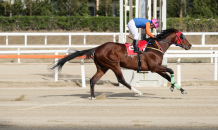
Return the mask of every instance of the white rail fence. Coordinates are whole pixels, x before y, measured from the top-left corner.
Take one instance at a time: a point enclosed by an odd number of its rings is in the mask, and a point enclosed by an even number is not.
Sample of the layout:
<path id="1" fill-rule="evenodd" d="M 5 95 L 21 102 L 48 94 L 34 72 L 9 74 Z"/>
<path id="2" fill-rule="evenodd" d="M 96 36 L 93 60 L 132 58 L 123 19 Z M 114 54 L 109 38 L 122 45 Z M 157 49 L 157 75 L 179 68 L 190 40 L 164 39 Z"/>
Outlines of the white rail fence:
<path id="1" fill-rule="evenodd" d="M 6 45 L 9 45 L 8 40 L 9 42 L 8 38 L 9 40 L 9 36 L 24 36 L 24 45 L 26 46 L 28 45 L 27 40 L 28 42 L 28 36 L 45 36 L 44 43 L 44 45 L 47 45 L 47 36 L 69 36 L 69 46 L 71 46 L 71 40 L 72 42 L 71 36 L 83 36 L 83 43 L 85 46 L 86 42 L 86 37 L 87 35 L 96 36 L 103 36 L 101 35 L 113 36 L 113 37 L 112 41 L 115 42 L 116 42 L 116 36 L 120 34 L 118 33 L 0 33 L 0 36 L 6 36 Z"/>
<path id="2" fill-rule="evenodd" d="M 212 51 L 208 50 L 204 51 L 205 50 L 195 51 L 188 51 L 168 50 L 164 57 L 169 58 L 178 58 L 177 63 L 177 82 L 181 87 L 181 69 L 180 62 L 181 58 L 215 58 L 214 69 L 214 80 L 217 81 L 217 63 L 218 51 Z M 40 53 L 52 53 L 56 55 L 57 55 L 60 53 L 68 53 L 68 50 L 23 50 L 21 51 L 0 51 L 0 54 L 28 54 L 35 53 L 33 54 Z M 84 61 L 82 58 L 81 63 L 81 71 L 82 87 L 86 87 L 85 76 Z M 55 73 L 55 80 L 57 83 L 58 79 L 58 71 L 56 68 Z M 58 58 L 55 58 L 55 62 L 57 62 Z M 193 54 L 187 54 L 189 53 L 195 53 Z M 179 53 L 181 54 L 178 54 Z"/>
<path id="3" fill-rule="evenodd" d="M 0 36 L 6 36 L 6 43 L 4 46 L 0 46 L 0 48 L 15 48 L 18 50 L 16 51 L 0 51 L 0 54 L 15 54 L 19 55 L 25 53 L 31 54 L 32 53 L 54 53 L 52 54 L 58 55 L 58 53 L 64 53 L 68 54 L 68 50 L 71 48 L 93 48 L 98 46 L 100 45 L 86 45 L 86 36 L 89 35 L 96 35 L 100 36 L 104 35 L 113 36 L 112 41 L 116 43 L 116 36 L 119 36 L 119 33 L 0 33 Z M 217 81 L 217 60 L 218 54 L 217 56 L 218 51 L 212 50 L 214 47 L 218 47 L 218 45 L 205 45 L 205 36 L 208 35 L 218 35 L 218 32 L 188 32 L 182 34 L 187 35 L 201 35 L 201 45 L 194 45 L 191 47 L 199 47 L 210 48 L 210 50 L 203 50 L 197 51 L 193 50 L 193 51 L 172 50 L 168 50 L 165 56 L 167 58 L 178 58 L 177 63 L 177 81 L 180 86 L 181 86 L 181 69 L 180 62 L 181 58 L 211 58 L 211 63 L 213 63 L 213 58 L 215 58 L 214 67 L 214 80 Z M 47 45 L 47 36 L 69 36 L 69 45 L 57 46 L 51 46 Z M 45 46 L 36 46 L 28 45 L 27 40 L 28 36 L 45 36 L 44 45 Z M 9 36 L 24 36 L 24 46 L 10 46 L 8 42 Z M 71 45 L 71 36 L 80 36 L 82 35 L 83 37 L 83 45 Z M 81 69 L 82 83 L 82 87 L 86 87 L 85 80 L 85 76 L 84 61 L 82 58 L 81 63 Z M 39 48 L 56 48 L 61 49 L 59 48 L 67 49 L 65 50 L 19 50 L 22 48 L 30 48 L 34 49 Z M 58 72 L 56 69 L 55 80 L 56 81 L 58 81 Z M 18 57 L 18 63 L 20 63 L 20 59 Z M 59 60 L 56 57 L 55 61 Z M 175 46 L 170 46 L 173 47 L 177 47 Z"/>
<path id="4" fill-rule="evenodd" d="M 24 36 L 24 45 L 26 46 L 28 45 L 27 40 L 28 40 L 28 36 L 45 36 L 44 43 L 44 45 L 47 45 L 47 36 L 69 36 L 69 46 L 71 46 L 71 36 L 83 36 L 83 43 L 85 46 L 86 42 L 86 36 L 88 35 L 93 36 L 95 35 L 100 36 L 104 35 L 113 36 L 113 42 L 116 42 L 116 36 L 118 36 L 121 34 L 119 33 L 0 33 L 0 36 L 6 36 L 6 45 L 9 45 L 8 40 L 10 35 L 11 36 Z M 218 32 L 183 32 L 184 35 L 200 35 L 201 37 L 201 45 L 205 45 L 205 36 L 208 35 L 218 35 Z M 126 33 L 127 35 L 130 33 Z"/>

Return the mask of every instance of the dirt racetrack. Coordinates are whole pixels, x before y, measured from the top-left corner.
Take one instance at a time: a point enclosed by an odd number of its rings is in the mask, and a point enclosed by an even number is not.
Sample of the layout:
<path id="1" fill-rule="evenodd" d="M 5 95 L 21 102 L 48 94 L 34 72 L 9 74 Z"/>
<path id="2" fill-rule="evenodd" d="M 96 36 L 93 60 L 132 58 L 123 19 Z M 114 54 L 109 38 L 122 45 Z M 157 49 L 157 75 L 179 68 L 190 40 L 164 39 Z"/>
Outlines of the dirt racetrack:
<path id="1" fill-rule="evenodd" d="M 168 87 L 147 87 L 143 88 L 137 87 L 138 90 L 144 93 L 143 96 L 138 97 L 125 87 L 116 87 L 117 83 L 114 74 L 110 71 L 103 77 L 100 82 L 95 88 L 96 97 L 102 94 L 106 94 L 106 99 L 90 100 L 90 94 L 88 82 L 91 77 L 95 72 L 95 65 L 91 64 L 85 64 L 87 84 L 86 88 L 79 87 L 81 83 L 80 80 L 80 64 L 66 64 L 63 69 L 59 82 L 54 83 L 54 74 L 46 69 L 49 64 L 1 64 L 0 73 L 0 130 L 76 130 L 126 130 L 145 130 L 143 129 L 152 130 L 218 130 L 218 92 L 217 81 L 213 81 L 213 64 L 182 64 L 182 78 L 183 88 L 187 91 L 188 95 L 182 95 L 178 90 L 170 91 Z M 174 70 L 176 76 L 176 64 L 168 64 L 168 66 Z"/>

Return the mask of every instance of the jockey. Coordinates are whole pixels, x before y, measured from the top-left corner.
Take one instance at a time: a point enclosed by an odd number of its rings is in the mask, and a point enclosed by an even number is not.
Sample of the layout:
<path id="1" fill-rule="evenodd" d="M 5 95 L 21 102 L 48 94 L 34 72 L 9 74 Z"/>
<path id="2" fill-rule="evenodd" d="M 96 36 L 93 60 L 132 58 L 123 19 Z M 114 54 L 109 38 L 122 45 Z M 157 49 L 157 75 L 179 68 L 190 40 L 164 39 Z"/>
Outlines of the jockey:
<path id="1" fill-rule="evenodd" d="M 130 20 L 127 26 L 128 26 L 128 27 L 130 31 L 133 36 L 134 40 L 133 39 L 134 53 L 135 53 L 139 52 L 138 43 L 138 39 L 139 35 L 137 29 L 138 28 L 146 29 L 145 30 L 146 34 L 151 37 L 154 38 L 154 35 L 150 32 L 150 28 L 153 29 L 151 28 L 155 28 L 157 29 L 159 25 L 159 23 L 158 19 L 154 19 L 150 20 L 143 18 L 135 18 L 131 20 Z"/>

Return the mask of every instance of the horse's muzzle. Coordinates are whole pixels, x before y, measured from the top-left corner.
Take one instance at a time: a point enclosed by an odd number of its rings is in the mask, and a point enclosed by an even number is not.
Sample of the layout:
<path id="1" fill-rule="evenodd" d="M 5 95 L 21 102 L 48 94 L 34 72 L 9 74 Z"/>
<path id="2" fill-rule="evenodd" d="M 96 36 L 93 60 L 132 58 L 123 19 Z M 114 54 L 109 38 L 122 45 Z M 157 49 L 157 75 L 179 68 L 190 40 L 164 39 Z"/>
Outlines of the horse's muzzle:
<path id="1" fill-rule="evenodd" d="M 188 48 L 188 50 L 191 49 L 192 45 L 189 45 Z"/>
<path id="2" fill-rule="evenodd" d="M 187 50 L 191 49 L 192 45 L 188 45 L 190 46 L 183 46 L 184 49 Z"/>

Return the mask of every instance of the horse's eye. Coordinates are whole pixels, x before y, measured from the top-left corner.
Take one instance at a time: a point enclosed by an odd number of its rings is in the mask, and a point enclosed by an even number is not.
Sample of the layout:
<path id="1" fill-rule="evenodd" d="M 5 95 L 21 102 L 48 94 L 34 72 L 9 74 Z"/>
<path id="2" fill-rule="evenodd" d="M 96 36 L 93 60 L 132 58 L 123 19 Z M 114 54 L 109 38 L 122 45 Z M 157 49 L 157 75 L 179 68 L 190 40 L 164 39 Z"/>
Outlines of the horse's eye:
<path id="1" fill-rule="evenodd" d="M 182 34 L 181 33 L 180 38 L 183 40 L 185 40 L 185 36 Z"/>

